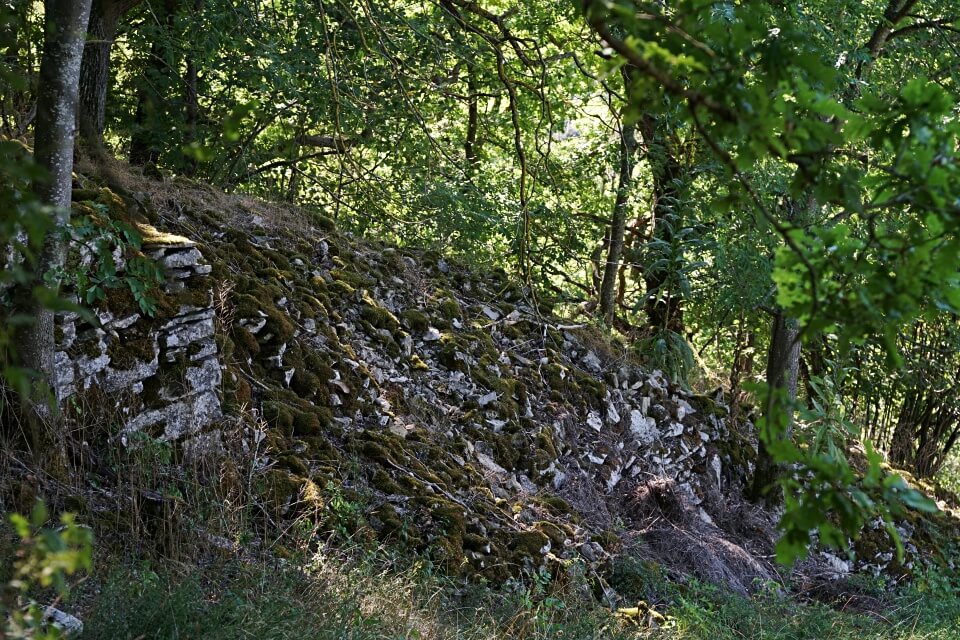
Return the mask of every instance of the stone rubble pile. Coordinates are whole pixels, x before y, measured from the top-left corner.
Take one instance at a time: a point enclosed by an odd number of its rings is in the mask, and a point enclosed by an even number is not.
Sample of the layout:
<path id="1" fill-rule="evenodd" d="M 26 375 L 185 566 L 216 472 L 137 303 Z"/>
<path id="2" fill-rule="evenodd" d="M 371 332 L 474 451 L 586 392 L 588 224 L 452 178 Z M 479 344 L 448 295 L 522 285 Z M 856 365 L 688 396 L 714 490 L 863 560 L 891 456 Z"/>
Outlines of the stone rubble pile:
<path id="1" fill-rule="evenodd" d="M 281 518 L 302 514 L 305 507 L 323 513 L 324 490 L 330 487 L 367 506 L 351 525 L 351 535 L 397 541 L 431 555 L 449 571 L 478 573 L 496 582 L 525 571 L 580 562 L 599 574 L 627 539 L 654 538 L 637 496 L 651 496 L 650 486 L 668 487 L 684 518 L 682 525 L 714 547 L 687 554 L 688 564 L 708 556 L 722 577 L 731 563 L 746 567 L 740 577 L 765 574 L 757 559 L 771 557 L 775 515 L 762 513 L 753 520 L 737 505 L 757 451 L 751 423 L 731 416 L 721 394 L 700 396 L 637 364 L 634 356 L 588 327 L 565 325 L 546 310 L 531 307 L 527 293 L 502 272 L 474 273 L 432 253 L 359 242 L 335 231 L 329 220 L 308 231 L 266 226 L 260 215 L 214 225 L 207 213 L 183 226 L 203 244 L 147 229 L 143 251 L 166 270 L 163 312 L 149 319 L 130 305 L 106 304 L 92 324 L 73 314 L 60 314 L 57 396 L 62 401 L 96 388 L 115 400 L 125 433 L 141 432 L 186 443 L 217 434 L 204 429 L 240 409 L 266 427 L 258 457 L 265 504 Z M 887 561 L 888 544 L 861 553 L 861 567 Z M 216 325 L 211 290 L 213 280 L 230 284 L 218 299 L 220 325 Z M 818 560 L 839 575 L 845 568 L 831 555 Z"/>
<path id="2" fill-rule="evenodd" d="M 392 250 L 357 253 L 348 265 L 342 252 L 334 257 L 324 240 L 311 255 L 293 258 L 289 264 L 263 263 L 263 270 L 284 269 L 274 291 L 252 291 L 248 294 L 262 304 L 242 309 L 234 321 L 245 341 L 254 340 L 257 348 L 246 352 L 251 375 L 278 388 L 265 395 L 261 406 L 268 423 L 284 429 L 284 404 L 290 411 L 329 411 L 329 422 L 348 439 L 363 441 L 361 451 L 383 465 L 378 499 L 403 518 L 421 520 L 419 490 L 468 509 L 464 533 L 492 541 L 527 536 L 530 555 L 542 562 L 549 557 L 602 563 L 606 554 L 596 535 L 613 527 L 617 512 L 637 485 L 652 478 L 668 478 L 696 509 L 707 493 L 738 487 L 747 471 L 731 460 L 727 411 L 720 399 L 695 395 L 670 382 L 660 371 L 651 372 L 587 346 L 583 330 L 558 328 L 519 299 L 499 298 L 494 287 L 480 279 L 453 280 L 452 268 L 441 259 L 427 266 Z M 300 477 L 314 473 L 308 444 L 314 437 L 293 420 L 293 437 L 276 462 Z M 556 494 L 582 515 L 601 503 L 606 513 L 585 523 L 571 514 L 560 528 L 542 524 L 555 518 L 536 506 L 536 496 Z M 504 561 L 493 544 L 465 548 L 466 559 L 479 570 Z M 307 316 L 301 284 L 311 282 L 325 297 L 327 319 Z M 264 235 L 248 234 L 249 252 L 270 256 L 281 241 Z M 304 375 L 321 376 L 322 393 L 305 394 Z M 422 475 L 413 470 L 427 457 L 436 458 Z M 293 329 L 285 332 L 275 315 L 289 319 Z M 326 363 L 322 371 L 308 363 L 315 357 Z M 504 504 L 519 504 L 513 513 L 501 514 Z M 746 459 L 754 453 L 751 443 L 742 442 Z M 710 513 L 699 507 L 700 518 L 710 523 Z M 302 451 L 292 463 L 286 451 Z M 361 275 L 345 275 L 353 265 Z M 366 279 L 363 271 L 384 276 Z"/>

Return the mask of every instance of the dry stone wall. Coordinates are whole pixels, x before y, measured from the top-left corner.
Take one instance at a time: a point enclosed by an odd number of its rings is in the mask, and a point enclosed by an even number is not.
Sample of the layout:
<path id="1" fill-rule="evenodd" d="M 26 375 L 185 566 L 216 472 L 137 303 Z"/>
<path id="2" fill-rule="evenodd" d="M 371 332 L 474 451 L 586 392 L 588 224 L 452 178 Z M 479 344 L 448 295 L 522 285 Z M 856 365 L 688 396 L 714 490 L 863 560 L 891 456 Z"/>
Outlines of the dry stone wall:
<path id="1" fill-rule="evenodd" d="M 141 251 L 163 268 L 165 276 L 163 291 L 155 294 L 161 298 L 161 305 L 155 317 L 148 316 L 129 300 L 129 292 L 109 291 L 106 303 L 95 309 L 93 322 L 74 312 L 59 313 L 57 319 L 58 337 L 56 395 L 61 405 L 71 398 L 95 389 L 112 401 L 124 433 L 147 431 L 153 436 L 171 440 L 195 433 L 219 420 L 222 414 L 218 393 L 221 381 L 221 370 L 215 338 L 215 316 L 209 283 L 204 280 L 211 270 L 195 242 L 184 237 L 160 233 L 148 225 L 140 224 L 144 239 Z M 88 265 L 92 258 L 81 249 L 80 265 Z M 121 272 L 125 263 L 118 254 L 115 259 Z"/>

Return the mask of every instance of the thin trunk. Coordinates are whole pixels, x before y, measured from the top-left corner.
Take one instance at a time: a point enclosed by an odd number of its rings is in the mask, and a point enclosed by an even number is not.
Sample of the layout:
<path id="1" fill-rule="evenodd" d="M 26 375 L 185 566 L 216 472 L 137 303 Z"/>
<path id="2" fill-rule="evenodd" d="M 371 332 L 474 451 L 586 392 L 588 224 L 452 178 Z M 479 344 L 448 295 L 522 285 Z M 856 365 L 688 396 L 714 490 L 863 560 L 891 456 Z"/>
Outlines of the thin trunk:
<path id="1" fill-rule="evenodd" d="M 292 146 L 290 156 L 292 163 L 290 167 L 290 180 L 284 194 L 286 201 L 292 203 L 296 202 L 299 190 L 300 175 L 297 164 L 301 151 L 301 141 L 304 135 L 307 119 L 305 111 L 299 116 L 296 132 Z"/>
<path id="2" fill-rule="evenodd" d="M 788 408 L 796 398 L 801 345 L 799 339 L 799 323 L 794 319 L 788 318 L 781 310 L 773 318 L 767 364 L 766 379 L 771 395 L 778 390 L 784 390 Z M 778 502 L 782 496 L 772 488 L 780 474 L 780 467 L 774 462 L 761 439 L 759 446 L 757 464 L 750 493 L 755 500 L 764 497 L 769 503 Z M 766 408 L 766 420 L 775 420 L 778 409 L 771 401 Z M 792 410 L 788 411 L 785 433 L 779 437 L 789 438 L 792 431 Z"/>
<path id="3" fill-rule="evenodd" d="M 633 155 L 637 145 L 635 134 L 635 127 L 632 123 L 623 125 L 621 131 L 619 173 L 617 192 L 611 220 L 607 258 L 604 268 L 600 290 L 600 312 L 607 326 L 612 326 L 616 308 L 617 275 L 620 269 L 620 264 L 624 246 L 624 239 L 628 201 L 632 183 Z"/>
<path id="4" fill-rule="evenodd" d="M 888 456 L 893 465 L 900 468 L 909 468 L 913 463 L 913 454 L 915 446 L 917 415 L 920 402 L 917 390 L 909 390 L 906 395 L 901 406 L 896 425 L 891 438 Z"/>
<path id="5" fill-rule="evenodd" d="M 93 149 L 97 151 L 102 149 L 105 124 L 106 100 L 110 82 L 110 58 L 120 19 L 124 14 L 138 4 L 142 0 L 93 0 L 88 27 L 88 42 L 84 49 L 80 74 L 80 97 L 78 119 L 80 137 Z"/>
<path id="6" fill-rule="evenodd" d="M 109 65 L 110 53 L 120 17 L 118 5 L 110 0 L 93 0 L 88 29 L 88 38 L 91 42 L 84 47 L 80 76 L 80 96 L 78 120 L 80 135 L 84 142 L 96 149 L 102 148 L 105 125 L 105 109 L 109 80 Z"/>
<path id="7" fill-rule="evenodd" d="M 139 88 L 135 116 L 135 127 L 131 142 L 129 160 L 131 164 L 144 167 L 155 165 L 160 160 L 160 152 L 155 129 L 160 119 L 164 101 L 158 93 L 156 84 L 162 77 L 170 72 L 170 53 L 169 40 L 177 6 L 177 0 L 165 0 L 156 8 L 162 32 L 155 37 L 151 46 L 149 61 L 144 80 Z"/>
<path id="8" fill-rule="evenodd" d="M 476 76 L 476 69 L 474 65 L 468 65 L 468 118 L 464 147 L 467 177 L 473 178 L 478 162 L 477 140 L 479 121 L 478 90 L 478 84 Z"/>
<path id="9" fill-rule="evenodd" d="M 4 25 L 1 33 L 4 41 L 8 43 L 3 55 L 3 62 L 11 75 L 0 79 L 0 109 L 4 134 L 9 137 L 20 137 L 26 130 L 31 111 L 28 93 L 23 87 L 14 87 L 9 83 L 8 78 L 17 77 L 27 81 L 30 67 L 29 52 L 30 37 L 28 17 L 29 13 L 28 9 L 29 3 L 24 0 L 16 0 L 3 16 L 9 21 Z M 25 60 L 21 53 L 22 49 L 26 51 Z"/>
<path id="10" fill-rule="evenodd" d="M 34 192 L 42 202 L 52 207 L 55 227 L 47 236 L 39 258 L 34 286 L 42 286 L 44 273 L 64 266 L 66 254 L 66 242 L 59 231 L 69 223 L 72 183 L 73 158 L 80 69 L 91 0 L 46 0 L 44 5 L 46 18 L 44 46 L 40 69 L 34 155 L 36 163 L 46 171 L 47 178 L 34 184 Z M 26 367 L 42 374 L 48 383 L 54 383 L 54 312 L 32 298 L 22 303 L 29 306 L 34 323 L 26 330 L 20 343 L 23 362 Z M 45 411 L 37 405 L 38 412 Z"/>
<path id="11" fill-rule="evenodd" d="M 185 81 L 185 141 L 188 147 L 199 139 L 198 125 L 199 121 L 198 65 L 195 52 L 191 52 L 187 55 Z M 197 159 L 191 155 L 186 161 L 185 174 L 191 177 L 197 170 Z M 193 10 L 194 20 L 198 19 L 204 4 L 204 0 L 194 0 Z"/>
<path id="12" fill-rule="evenodd" d="M 755 333 L 744 327 L 744 319 L 741 313 L 740 321 L 737 326 L 735 341 L 735 348 L 729 381 L 731 394 L 734 404 L 738 404 L 738 399 L 742 390 L 742 383 L 744 379 L 748 380 L 752 377 L 754 362 Z"/>

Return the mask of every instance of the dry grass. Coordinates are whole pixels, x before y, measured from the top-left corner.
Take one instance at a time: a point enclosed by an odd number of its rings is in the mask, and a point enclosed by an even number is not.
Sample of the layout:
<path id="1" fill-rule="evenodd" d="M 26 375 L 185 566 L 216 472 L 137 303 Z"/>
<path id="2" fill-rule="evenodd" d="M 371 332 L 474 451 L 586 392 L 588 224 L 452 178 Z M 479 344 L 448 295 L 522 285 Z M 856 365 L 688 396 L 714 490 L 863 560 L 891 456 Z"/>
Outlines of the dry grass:
<path id="1" fill-rule="evenodd" d="M 95 159 L 83 158 L 76 165 L 75 172 L 94 181 L 101 181 L 113 190 L 131 197 L 145 207 L 151 207 L 162 220 L 190 229 L 190 223 L 184 212 L 208 212 L 222 220 L 225 226 L 237 229 L 249 229 L 260 227 L 268 231 L 282 229 L 306 236 L 314 236 L 317 232 L 316 226 L 310 223 L 316 218 L 312 212 L 288 203 L 276 203 L 241 194 L 229 194 L 209 185 L 184 178 L 160 179 L 144 176 L 141 170 L 113 158 L 108 157 Z M 191 237 L 201 235 L 195 232 Z"/>

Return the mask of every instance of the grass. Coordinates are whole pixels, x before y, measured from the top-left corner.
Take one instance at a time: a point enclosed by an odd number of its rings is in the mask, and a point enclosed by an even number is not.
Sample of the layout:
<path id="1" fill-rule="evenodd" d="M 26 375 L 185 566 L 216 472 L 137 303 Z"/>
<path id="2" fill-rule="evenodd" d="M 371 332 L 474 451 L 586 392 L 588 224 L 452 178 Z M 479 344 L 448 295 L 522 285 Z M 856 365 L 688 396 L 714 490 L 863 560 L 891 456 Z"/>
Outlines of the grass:
<path id="1" fill-rule="evenodd" d="M 824 639 L 875 640 L 957 640 L 960 636 L 960 601 L 955 596 L 922 594 L 912 591 L 888 599 L 885 603 L 888 609 L 881 613 L 859 613 L 841 612 L 821 603 L 804 603 L 772 594 L 750 600 L 720 593 L 709 587 L 699 586 L 692 597 L 682 598 L 670 612 L 675 618 L 675 628 L 649 635 L 653 638 L 703 638 L 713 640 L 753 638 L 775 640 L 819 640 Z"/>
<path id="2" fill-rule="evenodd" d="M 640 636 L 660 640 L 687 639 L 732 640 L 753 639 L 776 640 L 957 640 L 960 636 L 960 594 L 956 583 L 938 574 L 930 574 L 915 581 L 912 586 L 893 593 L 884 590 L 879 582 L 866 581 L 862 576 L 836 585 L 839 597 L 835 597 L 833 607 L 806 597 L 803 601 L 795 596 L 785 596 L 771 587 L 749 599 L 724 591 L 717 587 L 692 581 L 682 584 L 665 580 L 655 568 L 628 561 L 614 568 L 612 580 L 620 592 L 651 602 L 664 602 L 669 621 L 665 627 Z"/>
<path id="3" fill-rule="evenodd" d="M 149 567 L 120 567 L 103 584 L 87 619 L 83 639 L 167 639 L 194 638 L 217 639 L 254 638 L 267 640 L 344 638 L 354 640 L 413 638 L 425 640 L 447 638 L 480 639 L 505 638 L 592 638 L 613 621 L 609 614 L 571 590 L 519 584 L 498 592 L 478 586 L 466 586 L 434 574 L 430 566 L 421 562 L 401 566 L 381 553 L 352 558 L 340 551 L 327 555 L 319 554 L 305 562 L 272 563 L 231 561 L 176 574 L 168 570 L 154 570 Z M 603 637 L 619 637 L 604 632 Z"/>
<path id="4" fill-rule="evenodd" d="M 603 609 L 583 587 L 583 580 L 564 580 L 561 585 L 542 577 L 496 590 L 463 583 L 435 574 L 429 564 L 390 557 L 383 551 L 373 554 L 333 551 L 297 561 L 246 562 L 231 560 L 178 572 L 146 566 L 118 566 L 103 584 L 86 619 L 85 639 L 217 639 L 254 638 L 268 640 L 307 639 L 462 639 L 466 640 L 626 638 L 736 640 L 745 638 L 771 640 L 955 640 L 960 637 L 960 599 L 946 582 L 927 581 L 896 595 L 882 595 L 885 610 L 878 614 L 841 612 L 819 603 L 805 603 L 769 591 L 749 600 L 707 585 L 670 583 L 651 572 L 641 572 L 643 593 L 667 616 L 667 624 L 657 630 L 634 624 Z"/>

